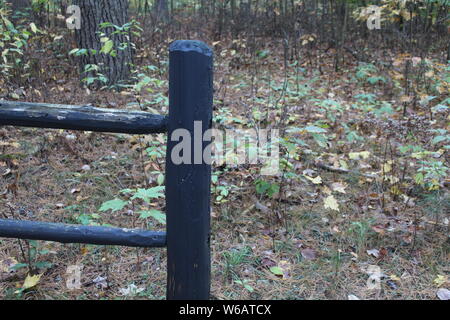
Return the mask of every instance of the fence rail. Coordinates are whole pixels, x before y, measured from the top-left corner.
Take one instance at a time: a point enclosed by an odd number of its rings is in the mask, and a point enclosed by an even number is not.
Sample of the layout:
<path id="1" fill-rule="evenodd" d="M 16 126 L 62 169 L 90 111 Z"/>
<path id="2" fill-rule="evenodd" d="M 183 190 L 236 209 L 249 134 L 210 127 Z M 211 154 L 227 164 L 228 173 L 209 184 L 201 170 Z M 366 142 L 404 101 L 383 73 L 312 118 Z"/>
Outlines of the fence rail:
<path id="1" fill-rule="evenodd" d="M 168 132 L 166 156 L 166 211 L 167 221 L 166 232 L 158 232 L 94 226 L 81 226 L 52 223 L 0 219 L 0 237 L 53 241 L 67 243 L 81 243 L 146 247 L 160 247 L 167 246 L 167 299 L 209 299 L 210 289 L 210 200 L 211 166 L 203 161 L 198 165 L 197 154 L 191 154 L 191 161 L 179 164 L 171 158 L 177 142 L 172 140 L 172 134 L 178 129 L 186 129 L 192 137 L 201 134 L 200 152 L 202 156 L 208 142 L 203 141 L 204 133 L 211 128 L 213 96 L 213 55 L 211 49 L 200 41 L 181 40 L 175 42 L 170 46 L 169 81 L 169 116 L 154 115 L 144 112 L 96 108 L 91 106 L 57 105 L 53 104 L 0 101 L 0 126 L 5 125 L 136 134 L 144 134 Z M 188 142 L 192 150 L 198 149 L 197 138 Z M 194 128 L 194 123 L 201 123 L 201 132 Z"/>
<path id="2" fill-rule="evenodd" d="M 83 106 L 21 102 L 3 101 L 0 100 L 0 125 L 7 125 L 44 128 L 106 132 L 136 134 L 163 133 L 167 131 L 167 116 L 156 115 L 144 112 L 97 108 L 92 106 Z"/>
<path id="3" fill-rule="evenodd" d="M 8 238 L 17 238 L 33 240 L 43 240 L 64 243 L 80 243 L 102 245 L 116 245 L 132 247 L 166 247 L 166 232 L 155 232 L 146 230 L 119 228 L 96 226 L 70 225 L 58 223 L 52 223 L 29 221 L 18 220 L 0 219 L 0 236 Z"/>

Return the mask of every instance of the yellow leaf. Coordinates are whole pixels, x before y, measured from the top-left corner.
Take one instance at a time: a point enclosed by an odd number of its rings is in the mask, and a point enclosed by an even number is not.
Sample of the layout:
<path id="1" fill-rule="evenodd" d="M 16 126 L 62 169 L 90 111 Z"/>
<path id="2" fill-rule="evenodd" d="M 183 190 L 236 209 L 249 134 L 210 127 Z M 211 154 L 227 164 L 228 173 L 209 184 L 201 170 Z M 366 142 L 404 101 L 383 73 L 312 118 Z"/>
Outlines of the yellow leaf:
<path id="1" fill-rule="evenodd" d="M 31 276 L 28 274 L 22 286 L 22 289 L 28 289 L 33 287 L 37 285 L 42 275 L 43 274 Z"/>
<path id="2" fill-rule="evenodd" d="M 389 173 L 392 169 L 392 161 L 387 161 L 383 166 L 383 172 L 385 173 Z"/>
<path id="3" fill-rule="evenodd" d="M 448 282 L 447 276 L 439 275 L 433 280 L 433 284 L 434 282 L 438 287 L 443 285 Z"/>
<path id="4" fill-rule="evenodd" d="M 392 77 L 396 80 L 403 80 L 404 78 L 405 77 L 401 74 L 397 72 L 395 72 Z"/>
<path id="5" fill-rule="evenodd" d="M 325 194 L 331 195 L 332 193 L 332 191 L 326 186 L 325 185 L 322 189 L 322 192 Z"/>
<path id="6" fill-rule="evenodd" d="M 36 23 L 32 23 L 31 22 L 30 27 L 33 33 L 37 33 L 38 30 L 35 24 Z"/>
<path id="7" fill-rule="evenodd" d="M 339 211 L 339 206 L 336 199 L 335 199 L 333 195 L 331 195 L 324 199 L 324 207 L 332 210 Z"/>
<path id="8" fill-rule="evenodd" d="M 391 276 L 390 274 L 390 279 L 394 281 L 400 281 L 400 278 L 393 274 Z"/>
<path id="9" fill-rule="evenodd" d="M 20 146 L 20 144 L 16 142 L 1 142 L 0 140 L 0 146 L 10 146 L 14 148 L 19 148 Z"/>
<path id="10" fill-rule="evenodd" d="M 391 187 L 390 192 L 395 195 L 401 195 L 402 193 L 400 189 L 396 186 L 392 186 L 394 187 Z"/>
<path id="11" fill-rule="evenodd" d="M 314 184 L 321 184 L 322 182 L 322 178 L 319 176 L 318 176 L 315 178 L 314 178 L 304 175 L 305 177 L 306 178 L 312 182 Z"/>
<path id="12" fill-rule="evenodd" d="M 391 184 L 395 184 L 399 182 L 400 181 L 399 178 L 391 175 L 386 175 L 384 178 L 385 181 L 389 181 Z"/>
<path id="13" fill-rule="evenodd" d="M 344 169 L 348 169 L 349 168 L 347 162 L 344 160 L 339 160 L 340 167 Z"/>
<path id="14" fill-rule="evenodd" d="M 363 152 L 355 152 L 349 153 L 349 158 L 353 160 L 366 159 L 369 157 L 370 153 L 371 152 L 365 151 L 361 151 Z"/>

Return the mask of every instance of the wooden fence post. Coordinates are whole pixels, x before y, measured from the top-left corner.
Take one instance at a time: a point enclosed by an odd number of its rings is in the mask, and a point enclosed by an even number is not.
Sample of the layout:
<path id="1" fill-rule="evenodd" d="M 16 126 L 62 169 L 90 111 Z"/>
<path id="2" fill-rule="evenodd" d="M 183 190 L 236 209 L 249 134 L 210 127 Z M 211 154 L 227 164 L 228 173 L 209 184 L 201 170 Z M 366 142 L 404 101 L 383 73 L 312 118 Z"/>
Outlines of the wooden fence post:
<path id="1" fill-rule="evenodd" d="M 213 56 L 212 51 L 204 42 L 183 40 L 174 42 L 170 47 L 169 98 L 170 100 L 166 168 L 166 195 L 168 275 L 167 284 L 167 299 L 209 299 L 210 291 L 210 274 L 211 270 L 210 255 L 210 198 L 211 166 L 203 160 L 203 151 L 209 143 L 202 140 L 205 131 L 211 128 L 212 118 L 213 90 Z M 181 143 L 186 147 L 180 152 Z M 183 162 L 179 163 L 181 157 Z"/>

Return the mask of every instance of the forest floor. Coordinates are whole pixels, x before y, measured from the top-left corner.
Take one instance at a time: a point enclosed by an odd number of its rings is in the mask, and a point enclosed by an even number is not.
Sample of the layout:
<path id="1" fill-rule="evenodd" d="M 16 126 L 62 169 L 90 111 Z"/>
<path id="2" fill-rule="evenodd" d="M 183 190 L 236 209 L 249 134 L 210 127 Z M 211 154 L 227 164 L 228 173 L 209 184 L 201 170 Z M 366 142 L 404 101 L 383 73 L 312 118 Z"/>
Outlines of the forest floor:
<path id="1" fill-rule="evenodd" d="M 212 239 L 212 297 L 218 299 L 435 299 L 438 289 L 449 288 L 449 181 L 448 177 L 449 67 L 437 54 L 424 59 L 385 50 L 374 53 L 378 60 L 371 64 L 359 63 L 346 53 L 338 71 L 334 71 L 334 50 L 303 49 L 300 61 L 284 61 L 282 43 L 266 40 L 255 56 L 250 54 L 249 45 L 245 40 L 215 42 L 215 124 L 249 129 L 254 123 L 287 129 L 282 147 L 283 176 L 261 176 L 258 167 L 249 165 L 216 167 L 213 174 Z M 124 197 L 120 189 L 157 187 L 164 172 L 164 135 L 139 136 L 25 128 L 0 127 L 0 217 L 65 223 L 98 224 L 164 230 L 164 223 L 151 217 L 141 218 L 137 210 L 145 204 L 135 203 L 115 212 L 98 210 L 105 201 Z M 166 251 L 162 249 L 143 249 L 0 239 L 0 299 L 164 299 L 166 284 Z M 104 108 L 141 109 L 162 114 L 167 112 L 167 43 L 161 43 L 161 52 L 139 50 L 137 63 L 141 73 L 148 77 L 143 87 L 116 92 L 107 90 L 92 91 L 79 87 L 77 71 L 67 53 L 71 46 L 59 39 L 31 57 L 37 62 L 34 81 L 20 89 L 2 87 L 2 96 L 8 100 L 70 104 L 91 104 Z M 68 289 L 68 267 L 81 265 L 81 289 Z M 39 282 L 30 289 L 21 290 L 31 264 L 35 274 L 40 275 Z M 164 211 L 164 199 L 156 199 L 148 207 Z M 404 73 L 406 61 L 412 65 L 410 75 Z M 405 95 L 405 82 L 411 87 Z"/>

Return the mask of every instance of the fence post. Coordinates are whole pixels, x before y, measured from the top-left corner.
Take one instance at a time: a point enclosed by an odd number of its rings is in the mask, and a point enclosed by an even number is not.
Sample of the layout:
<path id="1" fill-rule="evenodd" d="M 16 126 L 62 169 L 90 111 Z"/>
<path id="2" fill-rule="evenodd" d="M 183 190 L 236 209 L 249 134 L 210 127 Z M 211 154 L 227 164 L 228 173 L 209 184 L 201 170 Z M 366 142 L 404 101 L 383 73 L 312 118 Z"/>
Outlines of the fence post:
<path id="1" fill-rule="evenodd" d="M 169 82 L 169 101 L 170 99 L 166 164 L 166 203 L 167 225 L 167 299 L 209 299 L 211 266 L 210 257 L 210 196 L 211 166 L 203 160 L 203 151 L 209 143 L 202 140 L 205 131 L 211 128 L 212 118 L 213 90 L 213 52 L 204 42 L 183 40 L 174 42 L 170 47 Z"/>

